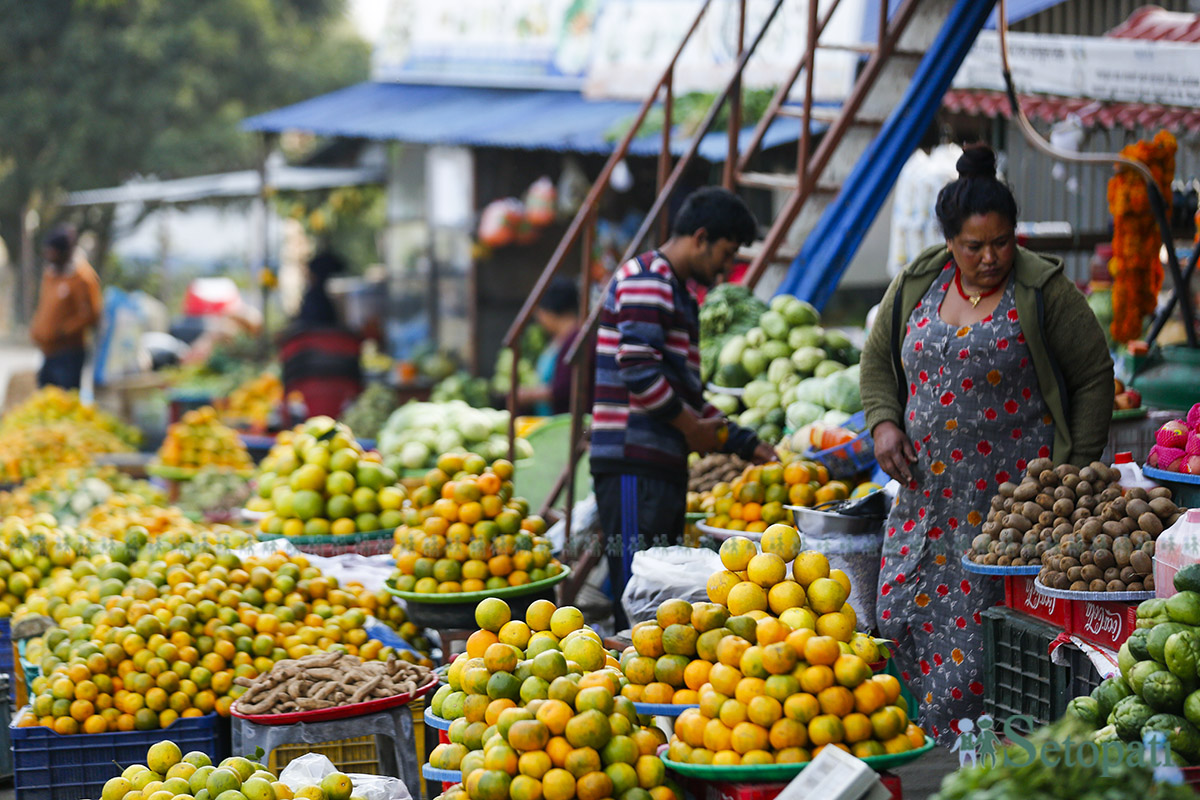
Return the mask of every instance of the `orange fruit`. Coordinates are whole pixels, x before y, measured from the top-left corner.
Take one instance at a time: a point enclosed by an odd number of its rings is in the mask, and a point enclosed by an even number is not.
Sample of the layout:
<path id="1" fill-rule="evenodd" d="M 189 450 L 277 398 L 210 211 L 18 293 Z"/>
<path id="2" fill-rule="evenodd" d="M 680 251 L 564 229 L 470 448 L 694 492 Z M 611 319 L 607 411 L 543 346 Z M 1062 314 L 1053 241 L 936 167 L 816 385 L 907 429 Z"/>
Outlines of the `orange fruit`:
<path id="1" fill-rule="evenodd" d="M 829 744 L 842 742 L 845 732 L 842 720 L 836 716 L 829 714 L 818 715 L 808 724 L 808 733 L 810 742 L 815 746 L 819 747 Z"/>

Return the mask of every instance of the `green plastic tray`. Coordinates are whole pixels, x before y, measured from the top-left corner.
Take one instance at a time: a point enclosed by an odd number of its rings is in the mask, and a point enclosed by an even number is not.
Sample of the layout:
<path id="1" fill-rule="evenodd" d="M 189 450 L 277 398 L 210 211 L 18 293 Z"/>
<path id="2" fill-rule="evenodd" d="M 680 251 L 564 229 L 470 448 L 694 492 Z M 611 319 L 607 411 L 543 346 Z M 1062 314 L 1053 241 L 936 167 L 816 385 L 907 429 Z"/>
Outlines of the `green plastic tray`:
<path id="1" fill-rule="evenodd" d="M 1142 406 L 1137 408 L 1114 410 L 1112 416 L 1112 421 L 1122 421 L 1141 418 L 1147 416 L 1148 412 L 1148 407 Z"/>
<path id="2" fill-rule="evenodd" d="M 409 602 L 437 605 L 446 605 L 477 602 L 490 597 L 506 598 L 511 597 L 518 597 L 537 592 L 557 584 L 566 579 L 571 573 L 570 567 L 564 565 L 561 573 L 544 580 L 517 586 L 511 586 L 500 589 L 487 589 L 478 591 L 442 594 L 432 593 L 420 593 L 397 590 L 390 585 L 385 587 L 388 592 Z"/>
<path id="3" fill-rule="evenodd" d="M 794 777 L 811 762 L 787 764 L 720 766 L 687 764 L 671 761 L 664 752 L 661 757 L 665 766 L 681 775 L 710 780 L 751 782 L 760 783 L 788 780 Z M 918 759 L 933 748 L 935 742 L 927 735 L 924 747 L 902 753 L 874 756 L 860 759 L 865 763 L 877 771 L 890 769 L 902 766 Z"/>

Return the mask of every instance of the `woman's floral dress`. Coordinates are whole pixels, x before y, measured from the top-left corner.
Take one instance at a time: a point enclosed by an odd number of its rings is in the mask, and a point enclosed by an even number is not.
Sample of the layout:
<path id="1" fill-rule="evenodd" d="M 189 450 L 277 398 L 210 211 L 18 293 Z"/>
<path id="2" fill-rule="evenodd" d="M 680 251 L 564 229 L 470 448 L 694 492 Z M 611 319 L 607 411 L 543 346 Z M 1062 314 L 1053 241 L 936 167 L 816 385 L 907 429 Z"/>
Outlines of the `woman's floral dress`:
<path id="1" fill-rule="evenodd" d="M 956 739 L 959 719 L 976 719 L 982 712 L 982 611 L 1003 599 L 1001 580 L 964 572 L 960 560 L 979 531 L 1000 483 L 1019 480 L 1030 458 L 1049 457 L 1054 428 L 1039 388 L 1019 321 L 1011 281 L 994 312 L 977 324 L 956 328 L 943 321 L 938 310 L 953 283 L 955 266 L 950 262 L 910 316 L 901 350 L 905 377 L 910 385 L 904 424 L 919 457 L 912 467 L 914 481 L 902 488 L 886 523 L 877 614 L 882 635 L 895 641 L 896 661 L 920 708 L 920 721 L 926 732 L 945 745 Z"/>

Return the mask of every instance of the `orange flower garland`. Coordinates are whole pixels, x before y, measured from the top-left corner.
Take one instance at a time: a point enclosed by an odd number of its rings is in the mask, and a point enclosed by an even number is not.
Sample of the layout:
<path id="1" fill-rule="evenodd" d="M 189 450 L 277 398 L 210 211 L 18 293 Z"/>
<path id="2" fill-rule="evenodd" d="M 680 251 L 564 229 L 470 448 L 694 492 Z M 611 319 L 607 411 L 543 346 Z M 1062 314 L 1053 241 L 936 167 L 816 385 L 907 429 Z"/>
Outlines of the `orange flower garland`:
<path id="1" fill-rule="evenodd" d="M 1114 280 L 1112 291 L 1113 310 L 1112 335 L 1115 341 L 1124 343 L 1141 336 L 1145 317 L 1154 311 L 1163 280 L 1163 272 L 1159 256 L 1161 241 L 1160 231 L 1151 209 L 1146 184 L 1141 175 L 1128 167 L 1120 167 L 1108 183 L 1107 199 L 1114 222 L 1113 243 L 1113 257 L 1108 266 Z M 1141 141 L 1123 148 L 1120 155 L 1148 166 L 1163 196 L 1169 213 L 1172 198 L 1171 183 L 1174 175 L 1177 144 L 1174 136 L 1166 131 L 1160 131 L 1151 142 Z"/>

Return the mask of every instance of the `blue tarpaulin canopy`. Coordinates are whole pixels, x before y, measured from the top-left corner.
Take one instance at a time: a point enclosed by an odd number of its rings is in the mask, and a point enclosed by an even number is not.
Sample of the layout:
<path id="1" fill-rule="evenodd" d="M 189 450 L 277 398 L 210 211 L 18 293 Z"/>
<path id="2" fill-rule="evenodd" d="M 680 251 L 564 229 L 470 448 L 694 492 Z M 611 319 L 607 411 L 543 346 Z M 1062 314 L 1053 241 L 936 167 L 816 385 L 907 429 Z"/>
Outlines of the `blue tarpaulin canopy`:
<path id="1" fill-rule="evenodd" d="M 434 144 L 607 154 L 615 147 L 623 121 L 631 121 L 641 104 L 622 101 L 592 101 L 573 91 L 529 90 L 366 82 L 246 119 L 243 128 L 261 132 L 306 131 L 317 135 Z M 797 140 L 801 124 L 794 118 L 779 118 L 769 127 L 761 147 L 769 148 Z M 727 149 L 727 133 L 716 130 L 703 138 L 698 155 L 711 162 L 724 161 Z M 633 155 L 657 155 L 662 137 L 655 135 L 637 139 L 630 148 Z M 680 155 L 691 142 L 687 137 L 674 136 L 671 148 L 674 154 Z M 748 144 L 752 129 L 741 131 L 740 143 Z M 814 133 L 827 127 L 813 123 Z"/>

